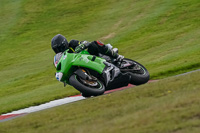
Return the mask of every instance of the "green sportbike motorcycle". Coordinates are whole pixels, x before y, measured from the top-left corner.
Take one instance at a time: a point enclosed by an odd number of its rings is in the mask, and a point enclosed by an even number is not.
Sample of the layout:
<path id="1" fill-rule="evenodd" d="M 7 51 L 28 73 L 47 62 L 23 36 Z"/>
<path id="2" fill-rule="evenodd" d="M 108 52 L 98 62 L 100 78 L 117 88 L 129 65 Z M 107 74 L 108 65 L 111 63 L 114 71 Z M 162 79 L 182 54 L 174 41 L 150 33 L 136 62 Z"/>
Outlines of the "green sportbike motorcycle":
<path id="1" fill-rule="evenodd" d="M 149 78 L 149 73 L 145 67 L 139 63 L 135 61 L 130 59 L 124 58 L 123 61 L 119 62 L 112 58 L 104 55 L 97 56 L 91 55 L 85 50 L 84 50 L 79 53 L 69 53 L 67 49 L 65 52 L 63 52 L 56 66 L 56 79 L 64 83 L 64 85 L 68 84 L 72 86 L 82 93 L 82 96 L 86 97 L 102 95 L 106 90 L 109 90 L 121 87 L 127 86 L 129 83 L 135 85 L 139 85 L 148 82 Z"/>

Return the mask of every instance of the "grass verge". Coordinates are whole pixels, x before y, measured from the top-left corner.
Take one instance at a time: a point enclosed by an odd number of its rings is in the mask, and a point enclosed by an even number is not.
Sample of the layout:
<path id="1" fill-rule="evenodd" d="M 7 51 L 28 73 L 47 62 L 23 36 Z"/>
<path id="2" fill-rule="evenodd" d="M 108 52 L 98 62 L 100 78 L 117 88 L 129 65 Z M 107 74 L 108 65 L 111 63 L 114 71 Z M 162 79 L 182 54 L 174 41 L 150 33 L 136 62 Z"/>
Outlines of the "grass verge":
<path id="1" fill-rule="evenodd" d="M 145 66 L 149 71 L 152 79 L 159 79 L 200 68 L 200 31 L 199 22 L 200 24 L 199 9 L 200 5 L 199 0 L 148 0 L 125 0 L 121 1 L 117 0 L 75 0 L 60 1 L 44 0 L 1 0 L 0 9 L 0 50 L 1 48 L 0 57 L 0 114 L 8 112 L 29 106 L 79 93 L 76 90 L 68 86 L 66 88 L 54 78 L 55 69 L 52 64 L 54 54 L 50 46 L 51 37 L 59 33 L 65 35 L 68 40 L 74 39 L 91 41 L 99 39 L 106 43 L 110 43 L 115 47 L 119 47 L 119 53 L 139 62 Z"/>
<path id="2" fill-rule="evenodd" d="M 199 111 L 200 107 L 200 81 L 199 71 L 185 75 L 182 75 L 178 77 L 172 77 L 160 80 L 160 81 L 139 86 L 110 94 L 88 99 L 74 103 L 57 107 L 50 109 L 34 113 L 2 123 L 0 123 L 0 131 L 3 133 L 20 132 L 33 133 L 37 132 L 44 133 L 48 132 L 51 133 L 55 132 L 59 133 L 68 132 L 93 132 L 100 133 L 104 132 L 131 133 L 133 132 L 138 133 L 167 133 L 171 132 L 178 133 L 198 133 L 200 129 L 200 115 Z"/>

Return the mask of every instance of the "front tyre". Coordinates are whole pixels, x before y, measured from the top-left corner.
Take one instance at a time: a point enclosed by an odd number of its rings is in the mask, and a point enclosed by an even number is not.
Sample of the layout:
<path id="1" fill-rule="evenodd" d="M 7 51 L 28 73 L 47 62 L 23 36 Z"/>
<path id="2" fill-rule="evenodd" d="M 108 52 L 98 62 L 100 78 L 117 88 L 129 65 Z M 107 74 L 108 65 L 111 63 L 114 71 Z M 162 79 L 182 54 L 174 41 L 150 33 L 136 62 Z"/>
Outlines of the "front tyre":
<path id="1" fill-rule="evenodd" d="M 69 79 L 69 83 L 75 88 L 83 94 L 85 94 L 82 96 L 86 97 L 95 96 L 102 95 L 105 91 L 105 87 L 103 83 L 97 79 L 97 81 L 91 81 L 85 80 L 80 77 L 77 75 L 73 74 Z"/>

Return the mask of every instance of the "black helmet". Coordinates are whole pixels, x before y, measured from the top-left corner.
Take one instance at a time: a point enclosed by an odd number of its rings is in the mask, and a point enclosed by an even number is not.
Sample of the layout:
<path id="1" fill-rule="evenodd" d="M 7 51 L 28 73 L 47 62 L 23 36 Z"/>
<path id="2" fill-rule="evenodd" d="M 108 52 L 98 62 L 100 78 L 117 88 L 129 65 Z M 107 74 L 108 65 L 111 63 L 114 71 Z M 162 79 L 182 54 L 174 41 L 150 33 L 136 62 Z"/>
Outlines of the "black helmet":
<path id="1" fill-rule="evenodd" d="M 60 52 L 63 52 L 68 49 L 68 45 L 69 45 L 67 40 L 63 35 L 59 34 L 55 36 L 54 36 L 51 41 L 51 46 L 54 51 L 56 54 Z"/>

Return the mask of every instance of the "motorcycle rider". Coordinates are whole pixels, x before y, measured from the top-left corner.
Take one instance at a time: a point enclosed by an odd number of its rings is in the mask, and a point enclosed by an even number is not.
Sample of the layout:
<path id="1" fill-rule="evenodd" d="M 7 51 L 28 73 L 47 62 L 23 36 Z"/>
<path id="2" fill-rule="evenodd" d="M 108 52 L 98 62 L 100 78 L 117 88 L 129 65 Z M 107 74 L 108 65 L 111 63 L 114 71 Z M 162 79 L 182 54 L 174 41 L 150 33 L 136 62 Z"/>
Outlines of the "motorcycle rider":
<path id="1" fill-rule="evenodd" d="M 98 55 L 101 54 L 109 56 L 117 60 L 118 61 L 122 61 L 124 57 L 125 56 L 119 55 L 117 50 L 113 50 L 111 44 L 105 45 L 100 41 L 92 41 L 94 42 L 83 41 L 81 42 L 77 40 L 72 40 L 68 43 L 67 39 L 62 35 L 60 34 L 58 34 L 52 38 L 51 42 L 51 46 L 54 51 L 56 54 L 54 58 L 54 64 L 56 68 L 58 62 L 61 57 L 63 52 L 68 49 L 70 53 L 78 53 L 85 49 L 92 55 L 100 56 Z"/>

